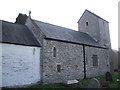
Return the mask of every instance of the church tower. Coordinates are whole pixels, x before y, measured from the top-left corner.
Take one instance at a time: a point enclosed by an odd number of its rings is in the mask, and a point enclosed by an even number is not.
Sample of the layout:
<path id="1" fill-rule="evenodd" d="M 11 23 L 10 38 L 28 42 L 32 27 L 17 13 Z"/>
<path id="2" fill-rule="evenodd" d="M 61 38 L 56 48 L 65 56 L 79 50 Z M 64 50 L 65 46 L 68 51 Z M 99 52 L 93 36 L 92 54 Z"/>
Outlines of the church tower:
<path id="1" fill-rule="evenodd" d="M 111 48 L 110 36 L 109 31 L 109 25 L 108 24 L 109 22 L 100 17 L 93 13 L 87 10 L 85 10 L 85 11 L 81 17 L 78 22 L 78 30 L 81 32 L 87 33 L 89 35 L 97 42 L 102 46 L 109 48 Z"/>

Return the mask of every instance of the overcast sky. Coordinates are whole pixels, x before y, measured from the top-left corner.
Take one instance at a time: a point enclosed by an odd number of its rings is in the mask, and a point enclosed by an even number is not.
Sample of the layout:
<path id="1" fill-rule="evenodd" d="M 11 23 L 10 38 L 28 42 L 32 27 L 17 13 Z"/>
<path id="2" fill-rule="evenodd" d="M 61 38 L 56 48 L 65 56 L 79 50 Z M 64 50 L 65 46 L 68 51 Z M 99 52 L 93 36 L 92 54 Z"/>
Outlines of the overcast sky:
<path id="1" fill-rule="evenodd" d="M 103 18 L 108 21 L 109 21 L 109 25 L 111 42 L 112 48 L 117 50 L 118 48 L 118 1 L 120 0 L 0 0 L 0 19 L 3 20 L 11 22 L 15 22 L 15 20 L 19 13 L 27 14 L 28 15 L 30 9 L 31 11 L 31 17 L 34 19 L 45 22 L 61 26 L 72 29 L 77 30 L 78 30 L 78 26 L 77 22 L 83 13 L 85 9 L 87 9 Z"/>

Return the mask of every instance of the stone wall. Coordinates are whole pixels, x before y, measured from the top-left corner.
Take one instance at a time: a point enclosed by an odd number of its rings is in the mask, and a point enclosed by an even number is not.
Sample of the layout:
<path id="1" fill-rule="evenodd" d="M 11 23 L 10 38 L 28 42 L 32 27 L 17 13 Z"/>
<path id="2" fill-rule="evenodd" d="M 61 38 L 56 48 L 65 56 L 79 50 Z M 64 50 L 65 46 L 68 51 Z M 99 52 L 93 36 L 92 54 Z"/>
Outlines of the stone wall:
<path id="1" fill-rule="evenodd" d="M 106 47 L 111 48 L 111 43 L 110 38 L 109 27 L 108 22 L 103 21 L 105 20 L 99 19 L 98 18 L 99 23 L 99 27 L 100 31 L 99 30 L 100 34 L 100 42 L 101 46 L 108 46 Z"/>
<path id="2" fill-rule="evenodd" d="M 120 71 L 120 50 L 119 48 L 118 55 L 118 68 Z"/>
<path id="3" fill-rule="evenodd" d="M 27 85 L 29 84 L 36 83 L 36 82 L 41 80 L 40 71 L 40 47 L 36 47 L 26 46 L 10 44 L 3 44 L 2 42 L 2 87 L 6 87 L 19 86 Z"/>
<path id="4" fill-rule="evenodd" d="M 116 50 L 111 50 L 110 55 L 111 55 L 111 59 L 113 64 L 113 70 L 118 70 L 118 64 L 119 66 L 118 61 L 118 57 L 119 59 L 118 55 L 118 51 Z"/>
<path id="5" fill-rule="evenodd" d="M 83 47 L 82 45 L 78 45 L 64 42 L 49 40 L 44 40 L 44 44 L 43 51 L 44 55 L 43 60 L 43 83 L 53 83 L 65 81 L 67 80 L 84 78 L 84 71 L 83 54 Z M 53 47 L 56 47 L 56 51 L 57 53 L 56 57 L 53 57 Z M 61 65 L 61 72 L 57 72 L 57 64 Z"/>
<path id="6" fill-rule="evenodd" d="M 95 76 L 106 75 L 104 74 L 108 71 L 110 71 L 109 58 L 109 51 L 106 49 L 97 48 L 93 47 L 86 46 L 85 48 L 86 60 L 87 64 L 86 65 L 86 73 L 87 77 L 91 77 Z M 93 66 L 93 58 L 92 57 L 93 55 L 97 55 L 98 57 L 98 66 L 96 67 Z"/>

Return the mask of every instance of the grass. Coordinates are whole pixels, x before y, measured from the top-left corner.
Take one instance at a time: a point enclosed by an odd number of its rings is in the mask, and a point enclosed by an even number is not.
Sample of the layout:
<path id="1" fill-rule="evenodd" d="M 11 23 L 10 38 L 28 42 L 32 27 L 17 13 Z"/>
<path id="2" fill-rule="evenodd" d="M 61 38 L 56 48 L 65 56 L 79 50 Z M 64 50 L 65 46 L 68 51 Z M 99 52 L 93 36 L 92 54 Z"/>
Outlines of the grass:
<path id="1" fill-rule="evenodd" d="M 62 88 L 64 90 L 64 89 L 67 90 L 73 90 L 68 88 L 67 89 L 63 86 L 61 85 L 63 84 L 58 83 L 57 84 L 53 84 L 43 85 L 37 85 L 29 87 L 30 88 L 55 88 L 59 89 Z M 119 73 L 117 72 L 116 72 L 112 74 L 113 82 L 110 82 L 109 87 L 110 88 L 120 88 L 120 85 L 117 84 L 120 84 L 120 81 L 118 83 L 117 79 L 119 79 L 120 80 L 120 71 Z M 83 88 L 87 88 L 88 84 L 90 79 L 84 79 L 79 81 L 81 82 L 79 83 L 82 83 L 83 87 Z M 101 83 L 105 81 L 105 76 L 101 76 L 97 77 L 94 77 L 99 80 L 100 84 Z"/>
<path id="2" fill-rule="evenodd" d="M 62 87 L 62 90 L 74 90 L 70 88 L 65 88 L 64 85 L 63 87 L 61 83 L 55 83 L 57 84 L 53 84 L 41 85 L 37 85 L 29 87 L 31 89 L 35 88 L 39 88 L 43 89 L 41 88 L 49 89 L 56 88 L 57 90 L 61 90 Z"/>
<path id="3" fill-rule="evenodd" d="M 120 81 L 118 83 L 117 80 L 118 78 L 120 80 L 120 71 L 118 74 L 117 72 L 112 75 L 113 79 L 113 82 L 110 83 L 110 88 L 120 88 Z"/>
<path id="4" fill-rule="evenodd" d="M 119 79 L 120 80 L 120 71 L 119 73 L 117 72 L 116 72 L 112 74 L 113 82 L 110 82 L 109 88 L 120 88 L 120 81 L 118 83 L 117 79 Z M 83 88 L 86 88 L 88 86 L 89 80 L 90 79 L 84 79 L 80 81 L 82 82 L 80 83 L 83 83 Z M 98 80 L 99 80 L 100 83 L 103 83 L 105 80 L 105 76 L 101 76 L 97 77 L 94 77 Z"/>
<path id="5" fill-rule="evenodd" d="M 55 84 L 51 84 L 43 85 L 38 85 L 32 86 L 29 88 L 63 88 L 61 84 L 59 83 Z"/>

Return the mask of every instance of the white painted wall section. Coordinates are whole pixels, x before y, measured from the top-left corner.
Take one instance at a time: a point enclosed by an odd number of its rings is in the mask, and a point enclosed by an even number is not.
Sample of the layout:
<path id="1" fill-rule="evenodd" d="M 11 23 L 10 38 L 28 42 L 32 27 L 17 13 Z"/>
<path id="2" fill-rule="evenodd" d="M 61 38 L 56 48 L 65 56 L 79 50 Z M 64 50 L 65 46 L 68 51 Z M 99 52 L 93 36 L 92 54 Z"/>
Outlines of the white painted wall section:
<path id="1" fill-rule="evenodd" d="M 41 77 L 40 79 L 40 47 L 23 46 L 21 45 L 6 44 L 2 44 L 2 83 L 3 87 L 12 86 L 21 86 L 30 84 L 35 83 L 39 81 L 40 81 Z"/>

